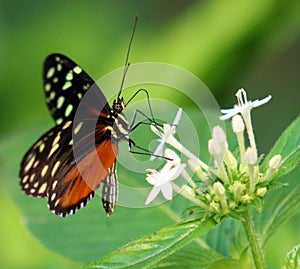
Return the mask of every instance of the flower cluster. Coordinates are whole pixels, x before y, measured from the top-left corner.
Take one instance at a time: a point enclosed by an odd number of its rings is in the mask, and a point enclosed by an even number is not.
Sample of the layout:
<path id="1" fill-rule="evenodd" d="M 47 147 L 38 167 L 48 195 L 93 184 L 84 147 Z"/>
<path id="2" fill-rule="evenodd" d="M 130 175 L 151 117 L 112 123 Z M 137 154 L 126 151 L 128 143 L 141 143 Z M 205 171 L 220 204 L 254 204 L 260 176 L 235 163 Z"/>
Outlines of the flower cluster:
<path id="1" fill-rule="evenodd" d="M 251 121 L 251 109 L 266 103 L 271 99 L 271 95 L 261 100 L 248 101 L 245 90 L 241 88 L 236 94 L 238 104 L 231 109 L 221 110 L 223 114 L 220 118 L 221 120 L 231 119 L 232 127 L 237 139 L 238 147 L 238 154 L 232 152 L 229 148 L 224 130 L 219 126 L 215 126 L 212 131 L 212 137 L 208 142 L 208 150 L 214 160 L 214 165 L 210 166 L 206 164 L 188 150 L 176 139 L 174 135 L 182 113 L 180 108 L 172 124 L 164 124 L 163 127 L 155 126 L 151 126 L 152 131 L 159 136 L 160 143 L 154 154 L 155 156 L 163 154 L 163 148 L 166 144 L 187 157 L 186 164 L 182 163 L 177 154 L 171 149 L 166 149 L 165 154 L 167 161 L 166 165 L 159 171 L 148 169 L 147 181 L 154 186 L 147 199 L 145 204 L 149 204 L 161 191 L 166 200 L 172 200 L 172 190 L 176 191 L 206 211 L 221 216 L 232 214 L 237 211 L 246 209 L 248 204 L 252 203 L 256 204 L 266 193 L 268 189 L 268 183 L 281 165 L 282 160 L 280 155 L 276 155 L 270 159 L 268 169 L 263 172 L 259 165 L 259 158 Z M 173 181 L 181 175 L 187 183 L 180 187 Z M 190 176 L 191 172 L 198 178 L 194 179 Z M 248 141 L 245 140 L 245 131 L 247 135 Z"/>

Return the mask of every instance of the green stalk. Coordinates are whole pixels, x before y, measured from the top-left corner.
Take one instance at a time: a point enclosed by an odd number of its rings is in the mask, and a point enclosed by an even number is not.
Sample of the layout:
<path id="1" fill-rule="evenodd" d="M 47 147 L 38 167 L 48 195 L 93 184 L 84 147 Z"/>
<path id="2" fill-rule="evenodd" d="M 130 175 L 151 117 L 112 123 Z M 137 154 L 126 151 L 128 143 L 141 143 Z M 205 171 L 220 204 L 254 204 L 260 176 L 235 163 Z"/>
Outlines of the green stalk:
<path id="1" fill-rule="evenodd" d="M 252 254 L 254 262 L 256 269 L 264 269 L 265 265 L 261 247 L 258 240 L 256 233 L 255 235 L 254 227 L 253 223 L 251 219 L 248 211 L 243 212 L 244 220 L 245 221 L 242 221 L 243 226 L 247 237 Z"/>

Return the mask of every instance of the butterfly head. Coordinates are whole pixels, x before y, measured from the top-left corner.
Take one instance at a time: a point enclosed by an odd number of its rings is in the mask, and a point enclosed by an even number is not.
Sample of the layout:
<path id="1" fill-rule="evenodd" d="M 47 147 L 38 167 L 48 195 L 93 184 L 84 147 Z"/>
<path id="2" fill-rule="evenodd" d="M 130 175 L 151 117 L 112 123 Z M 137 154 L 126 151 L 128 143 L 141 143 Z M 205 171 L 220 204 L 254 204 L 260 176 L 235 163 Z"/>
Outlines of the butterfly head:
<path id="1" fill-rule="evenodd" d="M 123 97 L 119 98 L 118 96 L 118 98 L 114 100 L 113 105 L 113 111 L 115 114 L 119 114 L 124 110 L 125 106 L 124 102 Z"/>

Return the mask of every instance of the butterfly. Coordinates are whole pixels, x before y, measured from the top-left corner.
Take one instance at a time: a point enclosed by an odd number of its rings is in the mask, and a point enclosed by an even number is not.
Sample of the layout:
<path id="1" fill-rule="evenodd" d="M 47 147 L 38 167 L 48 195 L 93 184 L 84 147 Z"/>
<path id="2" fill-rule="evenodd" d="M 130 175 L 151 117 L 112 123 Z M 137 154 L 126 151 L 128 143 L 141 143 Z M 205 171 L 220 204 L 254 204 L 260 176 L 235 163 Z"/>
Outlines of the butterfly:
<path id="1" fill-rule="evenodd" d="M 110 107 L 103 93 L 90 76 L 78 65 L 67 57 L 61 54 L 51 54 L 45 60 L 43 73 L 44 89 L 47 106 L 56 125 L 37 140 L 27 152 L 22 160 L 19 174 L 21 188 L 29 196 L 48 198 L 48 208 L 57 215 L 64 217 L 75 213 L 77 209 L 84 207 L 93 196 L 100 183 L 104 184 L 102 191 L 102 203 L 107 215 L 110 216 L 114 210 L 117 200 L 116 156 L 118 149 L 118 142 L 121 140 L 130 141 L 128 123 L 122 112 L 125 106 L 123 98 L 117 97 L 114 101 L 112 107 Z"/>

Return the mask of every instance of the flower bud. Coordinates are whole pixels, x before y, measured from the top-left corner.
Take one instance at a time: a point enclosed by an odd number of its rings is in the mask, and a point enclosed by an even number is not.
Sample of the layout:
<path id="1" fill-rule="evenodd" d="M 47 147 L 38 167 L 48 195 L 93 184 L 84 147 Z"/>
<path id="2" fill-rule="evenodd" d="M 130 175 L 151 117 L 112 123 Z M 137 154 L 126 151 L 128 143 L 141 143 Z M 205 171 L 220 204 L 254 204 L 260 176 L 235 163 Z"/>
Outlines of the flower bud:
<path id="1" fill-rule="evenodd" d="M 209 206 L 211 211 L 219 213 L 220 209 L 220 204 L 213 201 L 209 204 Z"/>
<path id="2" fill-rule="evenodd" d="M 221 127 L 219 126 L 215 126 L 212 131 L 212 137 L 216 142 L 217 143 L 221 144 L 222 143 L 226 143 L 226 137 L 225 133 Z"/>
<path id="3" fill-rule="evenodd" d="M 267 191 L 267 188 L 266 187 L 262 187 L 262 188 L 257 189 L 256 194 L 261 197 L 263 197 Z"/>
<path id="4" fill-rule="evenodd" d="M 216 196 L 220 196 L 218 197 L 224 196 L 225 192 L 225 189 L 222 183 L 221 182 L 217 182 L 213 184 L 213 190 Z"/>
<path id="5" fill-rule="evenodd" d="M 241 201 L 245 204 L 247 204 L 251 202 L 252 198 L 250 195 L 246 194 L 241 197 Z"/>
<path id="6" fill-rule="evenodd" d="M 213 191 L 215 195 L 215 196 L 220 202 L 222 207 L 222 211 L 225 213 L 229 212 L 228 211 L 227 197 L 226 197 L 225 193 L 225 189 L 222 183 L 220 182 L 215 182 L 213 185 Z"/>
<path id="7" fill-rule="evenodd" d="M 244 158 L 246 164 L 251 165 L 255 165 L 257 161 L 257 157 L 256 150 L 254 148 L 248 147 L 245 153 Z"/>
<path id="8" fill-rule="evenodd" d="M 281 155 L 277 154 L 278 155 L 274 155 L 270 160 L 269 163 L 269 167 L 272 169 L 276 169 L 280 166 L 282 158 Z"/>
<path id="9" fill-rule="evenodd" d="M 234 198 L 236 201 L 240 201 L 242 195 L 243 195 L 246 188 L 246 185 L 242 183 L 239 181 L 235 181 L 229 188 L 230 192 L 232 192 L 234 196 Z"/>
<path id="10" fill-rule="evenodd" d="M 235 133 L 240 133 L 244 131 L 245 127 L 242 117 L 239 115 L 235 115 L 234 117 L 233 115 L 232 122 L 232 128 Z"/>
<path id="11" fill-rule="evenodd" d="M 208 143 L 208 150 L 211 155 L 215 157 L 221 154 L 221 148 L 219 144 L 220 143 L 217 143 L 213 138 L 209 140 Z"/>

